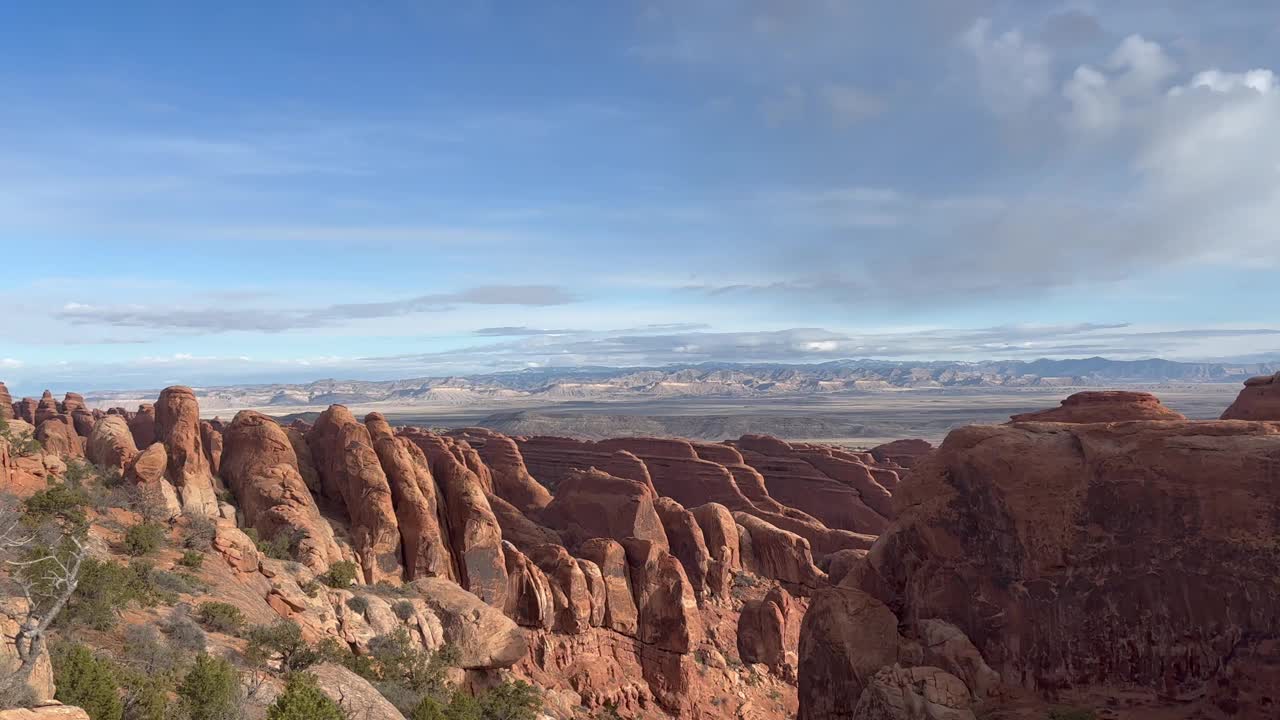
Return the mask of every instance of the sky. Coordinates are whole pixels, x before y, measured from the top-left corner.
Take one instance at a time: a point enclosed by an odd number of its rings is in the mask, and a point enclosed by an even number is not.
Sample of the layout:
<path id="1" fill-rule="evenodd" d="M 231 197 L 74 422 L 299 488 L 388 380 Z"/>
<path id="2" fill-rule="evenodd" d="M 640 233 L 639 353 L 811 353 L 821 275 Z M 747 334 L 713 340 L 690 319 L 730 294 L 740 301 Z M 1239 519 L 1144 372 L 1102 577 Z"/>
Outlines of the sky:
<path id="1" fill-rule="evenodd" d="M 1016 359 L 1051 357 L 1278 358 L 1280 350 L 1280 4 L 1245 0 L 1086 2 L 1035 0 L 693 0 L 541 2 L 61 2 L 0 4 L 0 379 L 19 392 L 351 378 L 384 379 L 564 365 L 632 366 L 711 361 L 819 362 L 841 358 Z"/>

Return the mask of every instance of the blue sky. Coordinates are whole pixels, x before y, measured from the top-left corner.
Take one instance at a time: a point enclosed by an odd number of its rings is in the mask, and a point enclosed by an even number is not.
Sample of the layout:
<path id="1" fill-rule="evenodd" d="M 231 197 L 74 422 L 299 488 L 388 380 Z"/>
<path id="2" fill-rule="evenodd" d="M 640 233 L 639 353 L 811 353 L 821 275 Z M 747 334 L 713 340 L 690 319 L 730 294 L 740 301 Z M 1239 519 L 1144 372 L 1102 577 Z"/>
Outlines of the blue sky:
<path id="1" fill-rule="evenodd" d="M 996 2 L 987 0 L 576 2 L 399 2 L 372 3 L 8 3 L 0 13 L 0 293 L 0 377 L 22 392 L 343 377 L 386 378 L 573 364 L 637 365 L 709 360 L 821 361 L 843 357 L 941 358 L 1126 357 L 1217 358 L 1279 355 L 1280 177 L 1280 9 L 1270 2 Z"/>

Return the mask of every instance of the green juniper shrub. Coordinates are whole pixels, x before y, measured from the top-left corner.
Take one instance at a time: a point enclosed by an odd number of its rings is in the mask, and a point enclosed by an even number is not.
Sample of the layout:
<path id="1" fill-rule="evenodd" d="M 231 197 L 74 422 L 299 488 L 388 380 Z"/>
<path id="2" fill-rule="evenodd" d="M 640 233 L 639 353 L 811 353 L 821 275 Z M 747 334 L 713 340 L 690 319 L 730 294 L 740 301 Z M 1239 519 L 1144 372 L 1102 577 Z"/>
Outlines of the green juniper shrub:
<path id="1" fill-rule="evenodd" d="M 56 649 L 52 656 L 56 690 L 55 699 L 67 705 L 79 706 L 94 720 L 121 720 L 123 712 L 120 690 L 112 665 L 108 660 L 96 657 L 88 648 L 80 645 L 71 645 Z"/>
<path id="2" fill-rule="evenodd" d="M 370 603 L 367 597 L 360 595 L 354 595 L 345 602 L 348 608 L 357 613 L 363 615 L 369 610 Z"/>
<path id="3" fill-rule="evenodd" d="M 201 568 L 204 560 L 204 555 L 200 552 L 193 550 L 185 550 L 177 563 L 180 565 L 190 569 L 197 570 Z"/>
<path id="4" fill-rule="evenodd" d="M 402 621 L 408 621 L 416 612 L 414 604 L 407 600 L 399 600 L 392 607 L 394 614 Z"/>
<path id="5" fill-rule="evenodd" d="M 199 604 L 196 613 L 197 620 L 209 630 L 226 634 L 234 634 L 240 631 L 246 621 L 243 612 L 237 607 L 229 603 L 218 601 L 210 601 Z"/>
<path id="6" fill-rule="evenodd" d="M 237 671 L 227 660 L 204 654 L 196 656 L 194 663 L 177 687 L 180 706 L 187 720 L 235 720 L 241 716 L 240 689 L 240 679 Z"/>
<path id="7" fill-rule="evenodd" d="M 281 532 L 269 540 L 257 540 L 255 544 L 259 552 L 271 559 L 284 560 L 292 560 L 294 544 L 293 540 L 288 534 Z"/>
<path id="8" fill-rule="evenodd" d="M 34 455 L 42 451 L 42 443 L 34 438 L 31 432 L 18 432 L 4 418 L 0 418 L 0 438 L 7 441 L 14 456 L 23 457 Z"/>
<path id="9" fill-rule="evenodd" d="M 302 637 L 300 627 L 292 621 L 282 620 L 272 625 L 255 627 L 249 630 L 245 636 L 248 642 L 245 652 L 246 658 L 251 665 L 264 668 L 276 655 L 280 657 L 281 669 L 287 672 L 304 670 L 321 660 L 320 653 L 309 645 Z"/>
<path id="10" fill-rule="evenodd" d="M 454 690 L 445 709 L 445 716 L 447 720 L 485 720 L 478 700 L 459 690 Z"/>
<path id="11" fill-rule="evenodd" d="M 477 697 L 483 720 L 535 720 L 542 707 L 542 698 L 537 688 L 522 680 L 505 682 L 482 693 Z"/>
<path id="12" fill-rule="evenodd" d="M 54 522 L 64 527 L 75 530 L 83 530 L 87 528 L 88 521 L 85 509 L 90 500 L 83 490 L 72 488 L 62 484 L 55 484 L 28 497 L 24 502 L 23 523 L 33 527 L 49 522 Z"/>
<path id="13" fill-rule="evenodd" d="M 322 692 L 318 687 L 314 678 L 306 673 L 293 673 L 287 678 L 284 690 L 267 710 L 267 720 L 346 720 L 346 714 L 339 705 Z"/>
<path id="14" fill-rule="evenodd" d="M 205 631 L 192 619 L 184 614 L 178 614 L 169 621 L 165 630 L 172 643 L 181 650 L 190 653 L 202 653 L 206 650 L 207 638 Z"/>
<path id="15" fill-rule="evenodd" d="M 124 688 L 123 711 L 123 720 L 175 720 L 169 695 L 174 689 L 174 679 L 172 673 L 147 674 L 129 670 L 121 676 L 121 684 Z"/>
<path id="16" fill-rule="evenodd" d="M 64 627 L 77 623 L 82 623 L 99 630 L 108 630 L 114 626 L 120 612 L 132 603 L 145 607 L 152 607 L 171 597 L 156 587 L 152 579 L 152 567 L 146 563 L 136 562 L 124 566 L 109 560 L 86 558 L 82 566 L 76 590 L 58 619 L 58 623 Z"/>
<path id="17" fill-rule="evenodd" d="M 96 469 L 90 464 L 82 460 L 71 458 L 66 461 L 66 469 L 63 474 L 62 479 L 67 486 L 74 489 L 83 489 L 89 481 L 97 478 Z"/>
<path id="18" fill-rule="evenodd" d="M 304 583 L 300 587 L 304 593 L 313 598 L 317 597 L 323 586 L 315 579 L 311 579 Z"/>
<path id="19" fill-rule="evenodd" d="M 354 562 L 345 560 L 336 562 L 331 565 L 329 570 L 323 577 L 324 582 L 328 585 L 335 588 L 344 588 L 348 587 L 356 581 L 358 574 L 358 568 Z"/>
<path id="20" fill-rule="evenodd" d="M 148 555 L 156 551 L 164 542 L 166 534 L 166 528 L 158 523 L 144 521 L 128 528 L 125 533 L 123 542 L 125 551 L 130 555 L 136 557 Z"/>
<path id="21" fill-rule="evenodd" d="M 163 635 L 154 623 L 132 624 L 126 628 L 123 635 L 125 642 L 120 658 L 125 665 L 143 675 L 154 675 L 171 669 L 180 664 L 182 652 Z"/>

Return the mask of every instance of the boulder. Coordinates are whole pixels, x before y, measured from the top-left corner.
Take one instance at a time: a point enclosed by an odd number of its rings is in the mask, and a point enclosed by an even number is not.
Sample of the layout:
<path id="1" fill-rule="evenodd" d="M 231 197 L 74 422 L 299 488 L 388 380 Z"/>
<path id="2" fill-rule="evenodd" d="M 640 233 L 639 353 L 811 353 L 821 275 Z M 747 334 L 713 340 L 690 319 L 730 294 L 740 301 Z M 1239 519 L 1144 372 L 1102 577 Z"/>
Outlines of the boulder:
<path id="1" fill-rule="evenodd" d="M 213 423 L 206 421 L 200 421 L 200 431 L 203 448 L 212 474 L 216 476 L 220 473 L 221 458 L 224 448 L 224 444 L 222 431 L 214 427 Z"/>
<path id="2" fill-rule="evenodd" d="M 138 454 L 139 450 L 135 445 L 126 420 L 118 415 L 109 415 L 96 422 L 86 444 L 86 456 L 90 462 L 101 467 L 112 468 L 123 472 Z"/>
<path id="3" fill-rule="evenodd" d="M 1280 372 L 1273 375 L 1254 377 L 1245 381 L 1244 388 L 1233 403 L 1222 415 L 1222 420 L 1280 421 Z"/>
<path id="4" fill-rule="evenodd" d="M 528 651 L 527 641 L 515 622 L 471 593 L 452 582 L 441 578 L 419 578 L 412 583 L 429 607 L 440 619 L 445 641 L 459 651 L 459 667 L 466 669 L 493 669 L 509 667 L 525 656 Z"/>
<path id="5" fill-rule="evenodd" d="M 925 619 L 916 623 L 917 639 L 921 646 L 923 664 L 940 668 L 961 679 L 974 696 L 981 698 L 993 694 L 1000 684 L 1001 678 L 986 662 L 982 655 L 960 629 L 942 620 L 934 619 Z"/>
<path id="6" fill-rule="evenodd" d="M 317 687 L 332 700 L 340 705 L 348 717 L 364 720 L 403 720 L 404 716 L 367 680 L 341 665 L 330 663 L 324 663 L 310 668 L 306 671 L 315 677 Z"/>
<path id="7" fill-rule="evenodd" d="M 176 490 L 185 513 L 212 516 L 218 514 L 218 504 L 209 464 L 204 452 L 200 431 L 199 408 L 194 392 L 189 388 L 182 386 L 172 386 L 161 391 L 155 407 L 155 429 L 156 441 L 164 444 L 168 459 L 167 477 Z"/>
<path id="8" fill-rule="evenodd" d="M 1169 421 L 1186 420 L 1185 416 L 1164 406 L 1157 397 L 1149 393 L 1124 391 L 1087 391 L 1074 394 L 1061 401 L 1060 407 L 1036 412 L 1012 415 L 1011 422 L 1047 422 L 1080 423 L 1118 422 L 1144 420 L 1164 420 Z"/>

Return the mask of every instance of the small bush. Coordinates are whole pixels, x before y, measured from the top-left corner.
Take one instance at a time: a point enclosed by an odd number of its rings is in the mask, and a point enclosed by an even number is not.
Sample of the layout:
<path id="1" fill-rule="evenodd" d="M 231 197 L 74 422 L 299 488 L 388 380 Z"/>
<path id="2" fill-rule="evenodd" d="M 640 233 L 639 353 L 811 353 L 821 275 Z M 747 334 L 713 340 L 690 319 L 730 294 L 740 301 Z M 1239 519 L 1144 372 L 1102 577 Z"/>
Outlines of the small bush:
<path id="1" fill-rule="evenodd" d="M 196 657 L 194 664 L 177 687 L 179 702 L 187 720 L 234 720 L 240 716 L 240 682 L 238 673 L 232 665 L 224 659 L 202 654 Z"/>
<path id="2" fill-rule="evenodd" d="M 280 656 L 281 668 L 285 671 L 301 671 L 321 660 L 319 652 L 309 646 L 302 637 L 300 627 L 291 621 L 283 620 L 269 626 L 257 626 L 248 631 L 246 635 L 248 642 L 245 653 L 247 659 L 252 666 L 263 667 L 276 656 Z"/>
<path id="3" fill-rule="evenodd" d="M 75 489 L 81 489 L 92 480 L 96 480 L 98 474 L 93 466 L 87 462 L 73 458 L 66 461 L 66 469 L 63 475 L 63 482 L 69 487 Z"/>
<path id="4" fill-rule="evenodd" d="M 206 650 L 207 638 L 205 631 L 192 619 L 182 614 L 172 619 L 165 630 L 173 643 L 179 649 L 189 653 L 202 653 Z"/>
<path id="5" fill-rule="evenodd" d="M 107 630 L 114 626 L 120 612 L 130 604 L 135 603 L 145 607 L 151 607 L 161 602 L 176 599 L 156 586 L 153 579 L 153 568 L 145 563 L 136 562 L 126 567 L 114 562 L 87 558 L 82 566 L 77 588 L 64 611 L 58 617 L 59 624 L 64 626 L 76 623 L 82 623 L 99 630 Z"/>
<path id="6" fill-rule="evenodd" d="M 358 568 L 354 562 L 345 560 L 336 562 L 331 565 L 329 570 L 323 577 L 324 582 L 331 587 L 338 588 L 344 588 L 348 587 L 355 582 L 358 576 Z"/>
<path id="7" fill-rule="evenodd" d="M 482 693 L 477 699 L 480 707 L 481 715 L 484 720 L 535 720 L 542 707 L 542 698 L 537 688 L 521 680 L 505 682 Z"/>
<path id="8" fill-rule="evenodd" d="M 363 615 L 368 611 L 370 604 L 368 598 L 364 596 L 357 595 L 348 599 L 346 602 L 348 608 L 357 613 Z"/>
<path id="9" fill-rule="evenodd" d="M 151 674 L 134 672 L 124 677 L 121 682 L 125 689 L 124 702 L 124 720 L 175 720 L 175 715 L 171 709 L 170 694 L 174 688 L 172 673 Z"/>
<path id="10" fill-rule="evenodd" d="M 312 579 L 300 586 L 303 592 L 312 598 L 317 597 L 323 586 L 315 579 Z"/>
<path id="11" fill-rule="evenodd" d="M 196 551 L 208 551 L 216 534 L 216 526 L 213 520 L 204 516 L 193 516 L 189 519 L 183 535 L 183 547 Z"/>
<path id="12" fill-rule="evenodd" d="M 385 580 L 379 580 L 376 584 L 372 585 L 369 589 L 377 594 L 384 596 L 401 597 L 410 597 L 416 594 L 411 586 L 402 584 L 398 585 Z"/>
<path id="13" fill-rule="evenodd" d="M 216 493 L 216 496 L 219 502 L 230 505 L 234 507 L 238 507 L 238 505 L 234 494 L 229 490 L 221 490 Z M 215 485 L 220 482 L 218 478 L 215 478 Z"/>
<path id="14" fill-rule="evenodd" d="M 123 712 L 120 690 L 111 663 L 94 655 L 88 648 L 77 644 L 61 649 L 53 654 L 54 680 L 56 687 L 55 698 L 64 704 L 78 706 L 85 710 L 92 720 L 121 720 Z"/>
<path id="15" fill-rule="evenodd" d="M 285 689 L 267 711 L 267 720 L 345 720 L 346 716 L 340 706 L 321 691 L 312 676 L 302 673 L 294 673 L 287 679 Z"/>
<path id="16" fill-rule="evenodd" d="M 196 618 L 203 625 L 210 630 L 227 634 L 235 634 L 243 627 L 245 618 L 242 611 L 236 606 L 220 601 L 202 602 L 197 609 Z"/>
<path id="17" fill-rule="evenodd" d="M 399 600 L 392 607 L 394 614 L 402 621 L 407 621 L 414 616 L 416 610 L 414 604 L 407 600 Z"/>
<path id="18" fill-rule="evenodd" d="M 7 441 L 13 455 L 20 457 L 35 455 L 43 450 L 42 444 L 34 438 L 31 432 L 18 432 L 11 427 L 5 418 L 0 418 L 0 437 Z"/>
<path id="19" fill-rule="evenodd" d="M 1050 709 L 1047 716 L 1047 720 L 1095 720 L 1095 715 L 1090 709 L 1059 707 Z"/>
<path id="20" fill-rule="evenodd" d="M 157 594 L 161 601 L 167 603 L 177 602 L 177 594 L 195 595 L 206 591 L 208 587 L 203 581 L 191 575 L 183 573 L 176 573 L 152 568 L 147 571 L 147 581 Z"/>
<path id="21" fill-rule="evenodd" d="M 195 570 L 201 569 L 204 557 L 202 553 L 192 550 L 185 550 L 177 563 L 184 567 Z"/>
<path id="22" fill-rule="evenodd" d="M 124 536 L 124 549 L 130 555 L 136 557 L 147 555 L 157 550 L 164 542 L 166 535 L 166 528 L 158 523 L 144 522 L 132 526 L 127 529 Z"/>
<path id="23" fill-rule="evenodd" d="M 126 665 L 140 675 L 152 675 L 169 670 L 179 663 L 181 653 L 163 636 L 154 624 L 136 624 L 128 626 L 124 633 L 125 644 L 121 658 Z"/>

